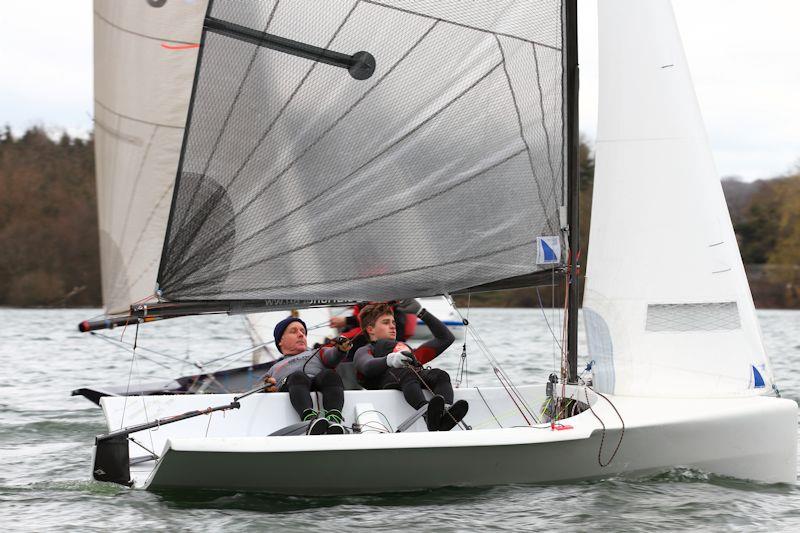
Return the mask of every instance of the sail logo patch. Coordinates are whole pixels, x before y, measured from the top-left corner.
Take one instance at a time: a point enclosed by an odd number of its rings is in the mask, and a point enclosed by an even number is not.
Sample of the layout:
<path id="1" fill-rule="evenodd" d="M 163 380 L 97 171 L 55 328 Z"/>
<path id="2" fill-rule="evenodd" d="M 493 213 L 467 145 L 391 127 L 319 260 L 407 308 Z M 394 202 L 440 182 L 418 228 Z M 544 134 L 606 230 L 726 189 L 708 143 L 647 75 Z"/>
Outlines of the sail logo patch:
<path id="1" fill-rule="evenodd" d="M 755 365 L 751 365 L 752 371 L 752 375 L 751 388 L 765 388 L 765 383 L 764 378 Z"/>
<path id="2" fill-rule="evenodd" d="M 557 236 L 544 236 L 540 237 L 537 237 L 537 264 L 560 264 L 561 252 L 560 238 Z"/>

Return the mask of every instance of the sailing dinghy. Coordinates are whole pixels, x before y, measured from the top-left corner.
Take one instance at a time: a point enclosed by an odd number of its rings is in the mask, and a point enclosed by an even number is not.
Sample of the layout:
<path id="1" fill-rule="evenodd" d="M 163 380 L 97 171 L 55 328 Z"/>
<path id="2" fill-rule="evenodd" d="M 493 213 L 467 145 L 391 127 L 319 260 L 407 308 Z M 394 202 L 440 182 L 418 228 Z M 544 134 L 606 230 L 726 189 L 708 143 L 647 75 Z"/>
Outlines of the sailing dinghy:
<path id="1" fill-rule="evenodd" d="M 247 3 L 213 0 L 204 15 L 186 123 L 157 275 L 157 301 L 128 301 L 131 309 L 107 320 L 132 324 L 192 314 L 254 312 L 541 285 L 557 278 L 569 282 L 562 371 L 545 385 L 516 386 L 486 350 L 502 386 L 457 388 L 455 397 L 471 404 L 463 424 L 448 432 L 429 432 L 398 391 L 347 390 L 343 412 L 352 434 L 313 436 L 292 434 L 298 423 L 287 394 L 162 394 L 100 398 L 110 433 L 96 438 L 93 477 L 152 490 L 177 487 L 265 491 L 290 494 L 337 494 L 572 480 L 662 471 L 679 465 L 764 482 L 795 483 L 797 404 L 778 397 L 719 182 L 714 169 L 669 1 L 606 0 L 599 5 L 601 76 L 599 126 L 590 256 L 585 306 L 591 382 L 577 379 L 578 278 L 576 1 L 442 3 L 434 0 L 271 1 Z"/>

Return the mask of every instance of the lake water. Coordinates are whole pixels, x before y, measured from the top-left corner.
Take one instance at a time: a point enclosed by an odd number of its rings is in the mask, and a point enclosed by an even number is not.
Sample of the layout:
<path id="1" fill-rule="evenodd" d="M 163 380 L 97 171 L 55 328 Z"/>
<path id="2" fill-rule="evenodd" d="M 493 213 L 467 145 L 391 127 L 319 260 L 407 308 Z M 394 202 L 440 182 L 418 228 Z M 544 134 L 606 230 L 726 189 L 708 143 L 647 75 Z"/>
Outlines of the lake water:
<path id="1" fill-rule="evenodd" d="M 80 530 L 251 531 L 272 529 L 344 531 L 359 527 L 375 530 L 423 529 L 436 531 L 493 530 L 641 531 L 654 529 L 695 530 L 800 531 L 800 487 L 759 484 L 680 469 L 655 476 L 541 486 L 506 486 L 484 489 L 449 489 L 403 494 L 314 498 L 202 491 L 155 494 L 89 481 L 93 436 L 106 430 L 100 409 L 81 397 L 70 397 L 70 390 L 85 385 L 126 385 L 196 373 L 193 361 L 203 361 L 247 347 L 249 342 L 240 317 L 188 318 L 147 325 L 139 329 L 139 353 L 153 357 L 151 362 L 138 357 L 132 366 L 131 355 L 100 339 L 76 331 L 78 322 L 97 313 L 92 310 L 21 310 L 0 308 L 0 526 L 5 530 Z M 471 309 L 469 318 L 509 374 L 518 376 L 516 384 L 543 383 L 556 364 L 557 349 L 540 310 Z M 784 397 L 800 401 L 800 311 L 759 311 L 759 316 L 776 379 Z M 469 343 L 470 384 L 496 385 L 483 356 Z M 460 354 L 460 345 L 437 359 L 438 365 L 455 374 Z M 548 311 L 547 316 L 554 329 L 561 319 Z M 123 339 L 132 343 L 135 329 L 127 328 Z M 119 340 L 124 331 L 119 327 L 108 334 Z M 155 355 L 145 349 L 159 351 L 173 358 Z"/>

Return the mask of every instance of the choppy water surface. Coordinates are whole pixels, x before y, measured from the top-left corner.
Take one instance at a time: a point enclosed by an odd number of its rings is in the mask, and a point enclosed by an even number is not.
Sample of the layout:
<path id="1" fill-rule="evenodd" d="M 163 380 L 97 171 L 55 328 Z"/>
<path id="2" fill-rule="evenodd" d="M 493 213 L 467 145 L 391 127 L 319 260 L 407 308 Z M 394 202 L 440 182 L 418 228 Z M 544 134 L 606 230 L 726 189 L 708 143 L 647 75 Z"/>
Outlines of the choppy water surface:
<path id="1" fill-rule="evenodd" d="M 138 357 L 132 366 L 130 355 L 106 342 L 77 332 L 77 322 L 94 314 L 91 310 L 30 310 L 0 309 L 0 521 L 4 530 L 205 530 L 247 531 L 283 528 L 302 530 L 398 529 L 453 530 L 549 530 L 638 531 L 660 528 L 672 530 L 800 530 L 800 487 L 780 485 L 764 485 L 681 470 L 644 478 L 614 478 L 601 481 L 543 486 L 507 486 L 484 489 L 450 489 L 404 494 L 310 498 L 202 491 L 155 494 L 89 481 L 92 437 L 105 429 L 101 410 L 83 398 L 69 397 L 70 390 L 87 384 L 133 384 L 195 373 L 193 364 L 246 347 L 250 343 L 239 317 L 189 318 L 148 325 L 139 329 L 139 352 L 152 358 L 151 362 Z M 554 367 L 556 348 L 540 311 L 472 309 L 469 318 L 508 372 L 518 377 L 517 383 L 543 382 Z M 775 374 L 784 397 L 800 400 L 800 379 L 794 370 L 800 363 L 800 311 L 761 311 L 759 315 Z M 485 360 L 477 350 L 469 350 L 470 384 L 495 385 Z M 455 375 L 461 346 L 438 358 L 441 366 Z M 133 342 L 134 328 L 124 332 L 124 340 Z M 554 330 L 560 318 L 547 313 Z M 119 339 L 123 329 L 108 333 Z M 160 351 L 172 360 L 145 350 Z"/>

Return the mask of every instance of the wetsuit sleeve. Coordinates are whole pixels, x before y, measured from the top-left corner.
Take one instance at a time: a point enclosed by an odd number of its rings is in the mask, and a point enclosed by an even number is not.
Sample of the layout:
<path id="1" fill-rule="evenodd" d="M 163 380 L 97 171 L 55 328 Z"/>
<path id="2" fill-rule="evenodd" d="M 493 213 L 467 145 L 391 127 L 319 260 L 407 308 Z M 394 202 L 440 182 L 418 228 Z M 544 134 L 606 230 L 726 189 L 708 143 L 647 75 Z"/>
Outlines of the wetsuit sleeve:
<path id="1" fill-rule="evenodd" d="M 419 317 L 428 327 L 435 338 L 424 343 L 414 351 L 414 355 L 419 362 L 424 364 L 432 360 L 448 348 L 454 342 L 455 338 L 452 332 L 437 318 L 426 310 L 424 309 L 420 312 Z"/>
<path id="2" fill-rule="evenodd" d="M 323 347 L 320 351 L 320 359 L 324 366 L 332 369 L 336 367 L 344 358 L 346 356 L 346 352 L 342 352 L 334 346 L 330 347 Z"/>
<path id="3" fill-rule="evenodd" d="M 366 345 L 357 350 L 354 357 L 354 362 L 358 373 L 369 379 L 377 377 L 384 373 L 388 368 L 386 361 L 386 357 L 373 357 L 371 350 L 371 345 Z"/>

